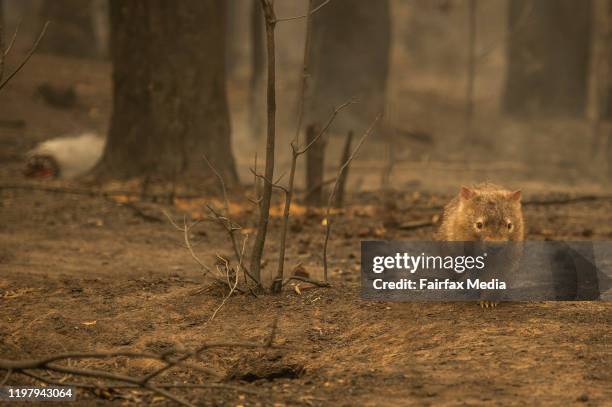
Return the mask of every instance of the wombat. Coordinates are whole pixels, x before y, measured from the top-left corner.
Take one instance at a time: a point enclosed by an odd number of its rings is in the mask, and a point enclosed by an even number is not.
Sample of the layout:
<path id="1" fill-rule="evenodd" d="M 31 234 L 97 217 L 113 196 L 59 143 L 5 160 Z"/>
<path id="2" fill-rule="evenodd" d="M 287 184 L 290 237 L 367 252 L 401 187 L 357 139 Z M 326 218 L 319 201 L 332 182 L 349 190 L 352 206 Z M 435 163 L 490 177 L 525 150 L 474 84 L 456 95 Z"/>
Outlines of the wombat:
<path id="1" fill-rule="evenodd" d="M 521 204 L 521 190 L 510 191 L 502 187 L 488 183 L 484 183 L 469 187 L 462 187 L 458 196 L 454 198 L 445 206 L 440 227 L 436 235 L 436 240 L 455 241 L 524 241 L 524 227 Z"/>
<path id="2" fill-rule="evenodd" d="M 436 240 L 451 241 L 515 242 L 524 241 L 524 225 L 521 204 L 521 190 L 511 191 L 499 186 L 487 182 L 470 187 L 462 187 L 459 194 L 445 206 L 440 227 L 436 235 Z M 511 269 L 515 267 L 522 254 L 521 246 L 513 245 L 504 253 L 507 257 L 505 261 Z M 488 301 L 479 301 L 481 307 L 494 307 L 499 303 Z"/>

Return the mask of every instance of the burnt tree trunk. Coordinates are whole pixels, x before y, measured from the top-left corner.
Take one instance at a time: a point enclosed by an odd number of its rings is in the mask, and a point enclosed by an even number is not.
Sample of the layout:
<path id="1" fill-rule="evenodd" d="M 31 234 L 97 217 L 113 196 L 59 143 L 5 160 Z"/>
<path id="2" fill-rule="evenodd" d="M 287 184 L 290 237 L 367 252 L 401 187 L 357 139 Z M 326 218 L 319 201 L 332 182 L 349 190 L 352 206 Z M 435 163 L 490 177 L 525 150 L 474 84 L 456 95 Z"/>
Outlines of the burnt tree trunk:
<path id="1" fill-rule="evenodd" d="M 334 126 L 335 130 L 344 132 L 354 129 L 358 132 L 366 129 L 376 116 L 384 110 L 390 53 L 390 8 L 388 0 L 334 0 L 312 15 L 312 26 L 311 43 L 308 62 L 311 76 L 305 98 L 305 123 L 325 123 L 335 107 L 352 99 L 360 101 L 335 119 Z M 321 4 L 324 0 L 316 0 L 313 5 L 314 9 Z"/>
<path id="2" fill-rule="evenodd" d="M 313 143 L 306 153 L 306 191 L 308 191 L 306 198 L 307 205 L 321 206 L 323 202 L 324 161 L 326 142 L 322 137 Z M 305 145 L 310 145 L 321 131 L 320 125 L 315 124 L 307 126 L 306 133 L 306 141 Z"/>
<path id="3" fill-rule="evenodd" d="M 264 16 L 258 0 L 253 0 L 252 8 L 250 12 L 250 38 L 251 49 L 249 91 L 249 105 L 250 123 L 252 130 L 251 136 L 255 139 L 260 139 L 264 133 L 264 124 L 262 118 L 265 114 L 264 100 L 263 96 L 264 75 L 266 67 L 265 52 L 265 43 L 264 36 L 265 32 L 264 23 Z"/>
<path id="4" fill-rule="evenodd" d="M 509 5 L 509 29 L 511 33 L 507 50 L 508 68 L 503 105 L 505 112 L 515 115 L 537 116 L 565 116 L 580 117 L 584 115 L 587 103 L 589 63 L 591 39 L 592 2 L 588 0 L 581 1 L 571 0 L 510 0 Z M 529 7 L 533 8 L 525 19 L 525 10 Z"/>
<path id="5" fill-rule="evenodd" d="M 177 2 L 162 0 L 110 0 L 111 31 L 111 55 L 113 62 L 113 111 L 107 144 L 97 170 L 100 175 L 122 178 L 149 175 L 170 179 L 177 175 L 210 175 L 210 169 L 203 159 L 204 153 L 228 183 L 235 182 L 237 177 L 230 141 L 230 129 L 225 80 L 225 33 L 224 2 L 214 0 L 184 0 Z"/>

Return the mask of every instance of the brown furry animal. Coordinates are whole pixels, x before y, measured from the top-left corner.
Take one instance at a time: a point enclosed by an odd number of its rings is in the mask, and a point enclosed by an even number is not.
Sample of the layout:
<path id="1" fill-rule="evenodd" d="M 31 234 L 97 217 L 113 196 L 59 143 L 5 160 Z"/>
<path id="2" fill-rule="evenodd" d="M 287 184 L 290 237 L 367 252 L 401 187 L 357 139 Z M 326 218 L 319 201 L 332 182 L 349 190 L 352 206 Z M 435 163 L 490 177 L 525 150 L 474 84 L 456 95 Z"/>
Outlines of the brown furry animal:
<path id="1" fill-rule="evenodd" d="M 436 236 L 436 240 L 455 241 L 524 241 L 524 224 L 520 199 L 521 195 L 520 190 L 510 191 L 502 187 L 487 182 L 470 187 L 462 187 L 458 196 L 454 198 L 445 206 L 441 224 Z"/>
<path id="2" fill-rule="evenodd" d="M 453 241 L 524 241 L 524 224 L 520 199 L 521 195 L 520 190 L 512 191 L 490 183 L 485 183 L 469 187 L 462 187 L 458 196 L 454 198 L 445 206 L 441 225 L 436 235 L 436 240 Z M 495 307 L 499 302 L 485 301 L 478 301 L 481 307 Z M 511 247 L 512 259 L 520 258 L 520 247 Z"/>

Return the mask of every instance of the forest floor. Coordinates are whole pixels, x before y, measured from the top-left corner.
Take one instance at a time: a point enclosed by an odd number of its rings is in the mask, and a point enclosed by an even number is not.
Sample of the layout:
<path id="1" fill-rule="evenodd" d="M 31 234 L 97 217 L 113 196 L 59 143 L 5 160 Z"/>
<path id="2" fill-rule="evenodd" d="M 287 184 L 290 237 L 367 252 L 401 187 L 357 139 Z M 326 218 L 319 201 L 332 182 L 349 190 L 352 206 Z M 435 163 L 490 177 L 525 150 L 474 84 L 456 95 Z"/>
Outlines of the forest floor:
<path id="1" fill-rule="evenodd" d="M 402 230 L 399 224 L 431 218 L 445 198 L 411 194 L 394 194 L 393 219 L 381 215 L 384 204 L 374 196 L 352 196 L 350 209 L 337 215 L 330 246 L 331 288 L 291 287 L 278 296 L 232 295 L 212 321 L 208 321 L 224 299 L 220 292 L 199 290 L 206 285 L 186 249 L 181 247 L 182 235 L 168 223 L 160 212 L 165 209 L 178 216 L 187 206 L 138 203 L 127 205 L 100 198 L 6 189 L 1 192 L 0 231 L 0 358 L 23 359 L 69 351 L 104 351 L 131 350 L 161 352 L 177 345 L 190 349 L 206 341 L 265 341 L 275 318 L 279 318 L 275 342 L 285 349 L 228 349 L 207 351 L 204 365 L 220 371 L 220 383 L 239 386 L 246 392 L 221 389 L 195 390 L 179 389 L 174 392 L 199 405 L 570 405 L 605 405 L 612 398 L 612 304 L 608 302 L 574 302 L 504 303 L 495 309 L 482 309 L 473 303 L 383 303 L 359 299 L 359 248 L 361 239 L 429 239 L 434 228 Z M 603 240 L 612 238 L 612 202 L 604 200 L 561 205 L 532 205 L 525 207 L 528 239 L 554 238 Z M 323 231 L 321 214 L 297 210 L 292 219 L 287 265 L 301 264 L 311 277 L 320 278 Z M 199 257 L 212 265 L 216 254 L 231 255 L 224 230 L 215 223 L 202 223 L 191 230 Z M 113 394 L 113 403 L 84 390 L 78 393 L 78 405 L 164 403 L 142 391 L 126 390 Z M 158 363 L 120 358 L 116 361 L 82 361 L 78 365 L 134 374 L 149 371 Z M 263 269 L 268 279 L 276 264 L 280 218 L 273 216 Z M 207 379 L 191 369 L 175 369 L 164 376 L 163 381 L 197 383 Z M 242 210 L 234 207 L 236 220 L 249 232 L 255 218 L 247 203 Z M 27 383 L 24 377 L 13 376 L 8 384 Z"/>
<path id="2" fill-rule="evenodd" d="M 385 198 L 375 192 L 356 192 L 349 195 L 347 209 L 336 216 L 329 248 L 331 288 L 288 285 L 280 296 L 237 294 L 223 304 L 222 292 L 201 290 L 209 284 L 182 244 L 183 236 L 162 216 L 165 209 L 177 219 L 204 217 L 204 203 L 220 204 L 218 197 L 175 201 L 173 205 L 29 190 L 0 187 L 0 359 L 25 359 L 71 351 L 111 351 L 124 350 L 162 352 L 177 346 L 192 349 L 207 341 L 266 341 L 274 321 L 279 320 L 274 342 L 283 349 L 217 349 L 208 351 L 201 365 L 215 369 L 221 376 L 214 380 L 190 368 L 174 369 L 159 379 L 168 382 L 214 383 L 236 386 L 240 389 L 176 389 L 172 392 L 198 405 L 366 405 L 610 405 L 612 393 L 612 302 L 572 302 L 504 303 L 494 309 L 482 309 L 473 303 L 386 303 L 360 300 L 360 241 L 368 239 L 430 239 L 435 228 L 405 229 L 411 222 L 431 220 L 450 197 L 413 191 L 424 188 L 398 176 L 397 191 Z M 0 185 L 22 183 L 23 153 L 41 140 L 89 127 L 104 132 L 110 109 L 110 67 L 79 60 L 63 66 L 47 56 L 35 56 L 2 96 L 1 119 L 24 119 L 26 128 L 0 128 Z M 565 204 L 527 205 L 525 211 L 528 239 L 612 240 L 612 200 L 602 199 Z M 323 214 L 296 205 L 291 220 L 287 259 L 288 272 L 298 265 L 313 278 L 322 278 Z M 191 229 L 196 252 L 207 264 L 214 265 L 216 254 L 232 257 L 225 231 L 215 223 L 205 222 Z M 80 103 L 72 110 L 47 107 L 35 95 L 35 86 L 53 77 L 61 82 L 79 78 L 76 87 Z M 168 402 L 143 391 L 123 390 L 107 396 L 79 390 L 76 405 L 162 405 Z M 76 366 L 141 375 L 157 366 L 156 361 L 119 359 L 113 360 L 72 362 Z M 276 266 L 280 221 L 278 204 L 274 207 L 264 261 L 264 279 L 268 285 Z M 232 215 L 251 236 L 256 219 L 254 209 L 245 199 L 243 190 L 232 194 Z M 533 183 L 526 190 L 526 199 L 550 199 L 545 183 Z M 25 377 L 13 374 L 8 384 L 29 383 Z M 74 184 L 56 181 L 41 184 L 63 188 Z M 446 175 L 436 177 L 459 185 L 459 181 Z"/>

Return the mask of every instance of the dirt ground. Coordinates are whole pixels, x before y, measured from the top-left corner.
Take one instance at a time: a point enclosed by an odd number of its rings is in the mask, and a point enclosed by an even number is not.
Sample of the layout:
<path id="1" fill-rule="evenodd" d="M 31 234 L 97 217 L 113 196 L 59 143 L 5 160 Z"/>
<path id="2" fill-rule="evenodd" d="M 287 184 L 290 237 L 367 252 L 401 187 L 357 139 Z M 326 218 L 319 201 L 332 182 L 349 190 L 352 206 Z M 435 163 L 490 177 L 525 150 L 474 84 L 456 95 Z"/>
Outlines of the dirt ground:
<path id="1" fill-rule="evenodd" d="M 221 382 L 257 391 L 258 395 L 229 390 L 180 390 L 178 394 L 200 405 L 566 405 L 570 404 L 603 405 L 610 402 L 612 375 L 612 305 L 608 302 L 536 303 L 505 303 L 492 311 L 470 303 L 384 303 L 363 301 L 359 297 L 359 240 L 376 238 L 425 239 L 433 228 L 405 231 L 392 226 L 429 217 L 439 199 L 432 197 L 397 196 L 394 222 L 378 223 L 376 198 L 363 196 L 369 206 L 355 204 L 342 216 L 338 216 L 330 251 L 333 288 L 290 288 L 278 296 L 237 295 L 229 299 L 212 322 L 206 322 L 223 299 L 218 292 L 201 292 L 202 276 L 181 244 L 181 235 L 166 222 L 151 221 L 165 208 L 178 215 L 180 209 L 154 204 L 145 207 L 151 217 L 144 219 L 141 211 L 103 199 L 33 191 L 3 190 L 0 229 L 0 354 L 1 358 L 20 359 L 70 351 L 146 350 L 160 352 L 176 345 L 191 349 L 206 341 L 224 340 L 265 341 L 274 319 L 278 317 L 277 343 L 288 348 L 280 350 L 219 349 L 206 354 L 205 365 L 222 372 Z M 555 237 L 577 239 L 609 239 L 612 235 L 612 202 L 601 201 L 567 205 L 527 206 L 528 238 L 542 239 L 555 230 Z M 321 277 L 320 255 L 323 235 L 320 215 L 295 214 L 287 264 L 302 263 L 312 277 Z M 215 252 L 230 254 L 223 230 L 216 224 L 204 223 L 193 230 L 197 253 L 212 265 Z M 135 373 L 148 371 L 154 365 L 122 358 L 115 362 L 80 362 L 85 366 Z M 127 391 L 118 393 L 113 404 L 161 402 L 143 392 Z M 279 218 L 273 219 L 266 259 L 268 273 L 274 269 Z M 179 369 L 163 379 L 173 382 L 200 382 L 207 378 L 189 369 Z M 111 403 L 84 391 L 77 394 L 82 405 Z M 243 211 L 236 219 L 247 226 L 252 215 Z M 25 383 L 22 377 L 13 377 L 9 384 Z"/>
<path id="2" fill-rule="evenodd" d="M 332 288 L 290 286 L 279 296 L 239 294 L 229 298 L 212 321 L 208 321 L 224 299 L 221 292 L 201 290 L 208 284 L 182 244 L 182 236 L 161 214 L 166 209 L 177 219 L 202 217 L 205 202 L 219 202 L 210 196 L 195 201 L 177 200 L 174 205 L 146 202 L 125 205 L 121 200 L 0 187 L 0 359 L 24 359 L 70 351 L 109 351 L 126 350 L 160 352 L 177 347 L 192 349 L 207 341 L 265 341 L 278 317 L 275 341 L 283 349 L 211 349 L 198 364 L 215 369 L 221 376 L 215 379 L 190 368 L 174 369 L 161 378 L 166 382 L 231 384 L 239 389 L 174 389 L 174 393 L 198 405 L 339 405 L 343 406 L 448 405 L 612 405 L 612 306 L 611 302 L 505 303 L 494 309 L 482 309 L 472 303 L 387 303 L 363 301 L 359 296 L 360 239 L 430 239 L 434 227 L 405 230 L 409 222 L 433 219 L 449 196 L 416 192 L 405 178 L 395 192 L 384 201 L 376 192 L 350 193 L 347 211 L 337 214 L 329 250 Z M 109 114 L 108 65 L 99 70 L 85 62 L 73 63 L 72 69 L 52 69 L 53 59 L 37 57 L 4 92 L 0 119 L 26 119 L 27 129 L 1 128 L 0 185 L 23 183 L 20 173 L 24 152 L 38 141 L 68 131 L 92 128 L 103 131 Z M 528 239 L 612 239 L 612 201 L 604 199 L 566 204 L 525 206 Z M 322 216 L 297 206 L 291 222 L 287 259 L 288 270 L 300 264 L 312 278 L 321 278 Z M 46 107 L 34 96 L 34 85 L 49 78 L 49 71 L 57 78 L 78 77 L 79 106 L 69 111 Z M 204 222 L 192 229 L 197 254 L 212 266 L 216 255 L 232 256 L 224 230 L 214 223 Z M 77 405 L 162 405 L 168 402 L 143 391 L 122 390 L 109 397 L 79 390 Z M 150 372 L 155 362 L 125 359 L 73 362 L 77 366 L 134 374 Z M 266 249 L 264 275 L 267 285 L 276 266 L 280 220 L 275 206 Z M 245 232 L 253 232 L 255 214 L 241 190 L 232 195 L 233 213 Z M 534 186 L 526 190 L 526 199 L 551 198 L 551 193 Z M 29 383 L 25 377 L 14 375 L 7 384 Z M 45 182 L 44 186 L 75 186 L 64 182 Z"/>

